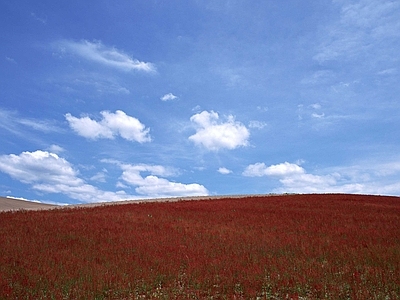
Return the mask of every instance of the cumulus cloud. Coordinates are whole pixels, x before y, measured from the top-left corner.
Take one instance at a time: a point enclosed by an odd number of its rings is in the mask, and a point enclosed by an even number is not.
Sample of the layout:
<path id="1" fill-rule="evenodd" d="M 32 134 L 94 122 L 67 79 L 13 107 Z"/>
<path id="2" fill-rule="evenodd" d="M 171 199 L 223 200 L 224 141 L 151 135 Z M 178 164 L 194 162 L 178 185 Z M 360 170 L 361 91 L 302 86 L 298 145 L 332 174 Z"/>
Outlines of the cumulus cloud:
<path id="1" fill-rule="evenodd" d="M 143 62 L 133 58 L 123 52 L 124 51 L 119 50 L 114 47 L 110 47 L 103 45 L 100 41 L 92 42 L 86 40 L 82 40 L 78 42 L 69 40 L 62 40 L 55 43 L 63 52 L 68 52 L 79 56 L 83 58 L 100 64 L 118 69 L 124 71 L 129 71 L 133 70 L 147 72 L 154 72 L 155 68 L 153 64 L 147 62 Z"/>
<path id="2" fill-rule="evenodd" d="M 5 173 L 17 180 L 26 184 L 30 184 L 33 189 L 45 193 L 60 193 L 66 195 L 70 198 L 85 202 L 92 202 L 113 201 L 132 198 L 122 191 L 114 192 L 103 191 L 93 186 L 86 183 L 83 179 L 79 178 L 79 172 L 65 159 L 58 156 L 57 154 L 45 151 L 38 150 L 34 152 L 23 152 L 18 155 L 13 154 L 0 156 L 0 171 Z"/>
<path id="3" fill-rule="evenodd" d="M 0 169 L 12 177 L 25 183 L 31 183 L 50 180 L 53 183 L 69 182 L 75 184 L 79 181 L 76 176 L 76 172 L 72 167 L 65 159 L 61 158 L 56 154 L 39 150 L 34 152 L 24 152 L 19 155 L 12 154 L 0 156 Z"/>
<path id="4" fill-rule="evenodd" d="M 283 186 L 273 191 L 278 193 L 287 192 L 294 192 L 309 193 L 333 191 L 337 182 L 337 174 L 321 176 L 307 173 L 304 168 L 296 164 L 286 162 L 266 167 L 265 163 L 258 163 L 250 165 L 244 170 L 243 175 L 250 177 L 257 177 L 266 176 L 278 178 L 282 185 Z"/>
<path id="5" fill-rule="evenodd" d="M 286 162 L 276 165 L 272 165 L 268 167 L 263 163 L 256 163 L 248 166 L 243 173 L 244 176 L 252 177 L 271 176 L 285 176 L 297 174 L 304 174 L 305 172 L 303 168 L 295 164 Z"/>
<path id="6" fill-rule="evenodd" d="M 281 185 L 272 192 L 281 193 L 287 192 L 294 193 L 353 193 L 376 194 L 389 194 L 396 195 L 400 193 L 400 184 L 397 179 L 400 174 L 400 163 L 395 162 L 371 165 L 366 164 L 348 167 L 336 167 L 332 169 L 323 170 L 322 174 L 318 175 L 309 173 L 302 167 L 297 164 L 286 162 L 266 167 L 265 163 L 257 163 L 247 166 L 243 173 L 244 176 L 251 177 L 260 177 L 265 176 L 278 179 Z"/>
<path id="7" fill-rule="evenodd" d="M 225 174 L 224 175 L 232 173 L 232 171 L 224 167 L 220 167 L 217 171 L 221 174 Z"/>
<path id="8" fill-rule="evenodd" d="M 203 111 L 194 115 L 190 118 L 191 122 L 195 125 L 196 133 L 188 138 L 197 145 L 205 148 L 211 151 L 217 151 L 221 149 L 234 149 L 241 146 L 248 146 L 248 139 L 250 135 L 249 131 L 242 123 L 235 121 L 235 117 L 231 115 L 227 116 L 225 122 L 220 122 L 218 113 L 214 112 Z"/>
<path id="9" fill-rule="evenodd" d="M 70 126 L 77 134 L 90 139 L 97 139 L 101 138 L 112 139 L 117 135 L 119 135 L 123 138 L 130 141 L 136 141 L 140 143 L 149 142 L 152 140 L 149 134 L 150 129 L 146 128 L 139 120 L 133 117 L 127 115 L 122 111 L 118 110 L 114 113 L 103 111 L 101 113 L 103 119 L 100 121 L 93 120 L 87 116 L 79 118 L 72 116 L 69 112 L 65 116 L 66 120 L 68 121 Z"/>
<path id="10" fill-rule="evenodd" d="M 164 178 L 160 178 L 160 176 L 166 177 L 167 176 L 171 176 L 177 173 L 174 171 L 159 165 L 152 165 L 142 164 L 134 165 L 117 163 L 122 170 L 121 179 L 126 183 L 135 187 L 136 193 L 150 197 L 160 197 L 183 196 L 195 196 L 208 195 L 208 190 L 202 185 L 195 183 L 187 184 L 170 181 Z"/>
<path id="11" fill-rule="evenodd" d="M 168 101 L 173 100 L 179 98 L 171 93 L 169 93 L 164 95 L 160 98 L 163 101 Z"/>

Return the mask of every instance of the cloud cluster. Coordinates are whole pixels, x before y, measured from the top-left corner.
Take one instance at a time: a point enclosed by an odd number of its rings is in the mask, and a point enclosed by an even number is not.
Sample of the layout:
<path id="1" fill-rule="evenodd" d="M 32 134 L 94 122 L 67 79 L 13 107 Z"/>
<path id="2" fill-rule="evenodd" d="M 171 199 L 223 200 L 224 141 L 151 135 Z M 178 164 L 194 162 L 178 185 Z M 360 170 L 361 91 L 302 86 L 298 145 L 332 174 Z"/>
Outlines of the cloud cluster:
<path id="1" fill-rule="evenodd" d="M 85 202 L 105 202 L 129 199 L 160 197 L 187 196 L 193 196 L 208 195 L 208 190 L 202 185 L 194 183 L 186 184 L 170 181 L 159 176 L 173 176 L 177 172 L 159 165 L 151 165 L 141 164 L 133 165 L 104 160 L 103 162 L 110 162 L 115 163 L 121 168 L 122 172 L 120 179 L 127 184 L 135 187 L 136 195 L 129 195 L 124 191 L 111 192 L 101 190 L 94 186 L 89 184 L 79 176 L 79 172 L 65 159 L 54 153 L 38 150 L 33 152 L 23 152 L 18 155 L 13 154 L 0 156 L 0 171 L 23 183 L 31 185 L 34 190 L 43 193 L 58 193 L 66 195 L 70 198 Z M 90 180 L 105 182 L 105 176 L 104 171 L 94 175 Z"/>
<path id="2" fill-rule="evenodd" d="M 280 193 L 286 192 L 301 193 L 333 192 L 360 192 L 361 186 L 357 185 L 338 186 L 337 180 L 341 177 L 338 173 L 320 176 L 307 173 L 304 168 L 296 164 L 285 162 L 275 165 L 267 166 L 263 163 L 257 163 L 248 166 L 243 173 L 244 176 L 253 177 L 257 177 L 266 176 L 278 178 L 282 186 L 274 191 Z"/>
<path id="3" fill-rule="evenodd" d="M 160 178 L 159 176 L 170 176 L 174 175 L 174 172 L 159 165 L 154 165 L 140 164 L 136 165 L 124 164 L 119 164 L 123 172 L 122 171 L 121 179 L 126 183 L 136 187 L 135 190 L 138 194 L 150 197 L 159 197 L 182 196 L 193 196 L 208 195 L 207 189 L 202 185 L 194 183 L 188 184 L 179 183 L 170 181 L 164 178 Z M 141 175 L 146 172 L 149 175 Z"/>
<path id="4" fill-rule="evenodd" d="M 375 194 L 398 194 L 400 191 L 400 184 L 396 178 L 400 172 L 400 163 L 395 163 L 348 167 L 340 167 L 330 170 L 326 170 L 323 175 L 318 175 L 307 173 L 305 169 L 297 164 L 286 162 L 266 167 L 265 163 L 257 163 L 247 166 L 242 175 L 249 177 L 260 177 L 265 176 L 278 179 L 282 186 L 273 191 L 277 193 L 283 193 L 287 192 L 292 193 L 352 193 Z"/>
<path id="5" fill-rule="evenodd" d="M 203 112 L 193 115 L 190 120 L 195 126 L 196 130 L 195 134 L 188 138 L 197 145 L 205 148 L 211 151 L 217 151 L 221 149 L 234 149 L 241 146 L 247 146 L 250 133 L 249 131 L 242 123 L 235 121 L 234 116 L 230 115 L 227 117 L 225 122 L 220 122 L 218 113 L 214 112 L 203 111 Z"/>
<path id="6" fill-rule="evenodd" d="M 69 40 L 62 40 L 55 43 L 63 52 L 68 52 L 79 56 L 87 60 L 124 71 L 129 71 L 134 70 L 146 72 L 155 72 L 155 68 L 153 64 L 147 62 L 143 62 L 132 58 L 128 55 L 113 47 L 108 47 L 104 45 L 99 41 L 94 42 L 90 42 L 86 40 L 82 40 L 78 42 Z"/>
<path id="7" fill-rule="evenodd" d="M 0 156 L 0 171 L 6 173 L 13 178 L 21 182 L 32 185 L 32 189 L 45 193 L 59 193 L 64 194 L 71 198 L 85 202 L 96 202 L 113 201 L 132 198 L 123 192 L 111 192 L 103 191 L 93 186 L 86 183 L 83 179 L 79 178 L 79 174 L 68 161 L 51 152 L 38 150 L 34 152 L 24 152 L 19 155 L 12 154 Z"/>
<path id="8" fill-rule="evenodd" d="M 68 121 L 70 126 L 77 134 L 86 138 L 93 139 L 105 138 L 106 139 L 112 139 L 117 135 L 118 135 L 127 140 L 142 143 L 151 141 L 149 134 L 150 129 L 146 128 L 139 120 L 133 117 L 127 115 L 122 111 L 118 110 L 114 113 L 103 111 L 101 113 L 103 119 L 99 122 L 88 117 L 83 117 L 79 118 L 72 116 L 69 112 L 65 116 L 66 120 Z"/>
<path id="9" fill-rule="evenodd" d="M 171 181 L 163 177 L 175 176 L 177 172 L 173 169 L 164 167 L 160 165 L 136 164 L 135 165 L 122 163 L 114 160 L 108 160 L 106 159 L 102 162 L 116 164 L 122 171 L 120 179 L 126 184 L 119 183 L 119 186 L 126 186 L 125 184 L 136 187 L 135 188 L 135 192 L 143 197 L 150 198 L 186 196 L 200 196 L 209 194 L 207 189 L 202 185 L 196 183 L 186 184 Z"/>

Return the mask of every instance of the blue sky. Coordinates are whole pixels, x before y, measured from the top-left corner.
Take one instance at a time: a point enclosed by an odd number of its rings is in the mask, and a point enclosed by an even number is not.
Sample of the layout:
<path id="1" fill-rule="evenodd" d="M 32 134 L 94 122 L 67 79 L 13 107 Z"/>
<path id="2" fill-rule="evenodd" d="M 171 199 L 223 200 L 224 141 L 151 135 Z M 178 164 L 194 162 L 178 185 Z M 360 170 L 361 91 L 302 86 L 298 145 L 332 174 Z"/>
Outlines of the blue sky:
<path id="1" fill-rule="evenodd" d="M 0 2 L 0 195 L 58 203 L 79 203 L 142 198 L 238 194 L 331 192 L 400 195 L 400 2 L 387 0 L 279 1 L 156 1 L 91 1 L 5 1 Z"/>

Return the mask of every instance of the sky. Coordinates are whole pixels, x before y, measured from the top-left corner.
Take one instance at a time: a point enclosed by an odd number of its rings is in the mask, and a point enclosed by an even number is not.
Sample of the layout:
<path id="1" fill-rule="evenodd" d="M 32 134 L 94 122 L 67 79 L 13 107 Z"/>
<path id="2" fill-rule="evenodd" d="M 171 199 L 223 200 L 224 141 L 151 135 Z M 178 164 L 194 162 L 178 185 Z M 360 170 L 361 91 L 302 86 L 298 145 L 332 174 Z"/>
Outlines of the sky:
<path id="1" fill-rule="evenodd" d="M 68 204 L 165 197 L 212 195 L 288 193 L 346 193 L 400 195 L 400 0 L 285 0 L 281 1 L 207 0 L 168 1 L 152 0 L 119 0 L 56 1 L 4 0 L 0 2 L 0 195 L 50 203 Z"/>

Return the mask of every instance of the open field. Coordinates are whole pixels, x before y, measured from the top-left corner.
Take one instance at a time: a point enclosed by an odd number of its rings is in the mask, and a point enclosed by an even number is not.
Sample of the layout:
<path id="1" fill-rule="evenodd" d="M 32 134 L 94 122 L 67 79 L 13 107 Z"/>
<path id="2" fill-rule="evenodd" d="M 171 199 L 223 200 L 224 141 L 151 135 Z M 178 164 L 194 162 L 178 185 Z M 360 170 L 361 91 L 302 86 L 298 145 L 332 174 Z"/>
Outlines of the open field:
<path id="1" fill-rule="evenodd" d="M 400 299 L 400 198 L 395 197 L 333 194 L 329 195 L 309 195 L 253 196 L 233 198 L 216 198 L 211 201 L 186 201 L 134 203 L 31 211 L 30 210 L 0 212 L 0 299 L 298 299 Z"/>

